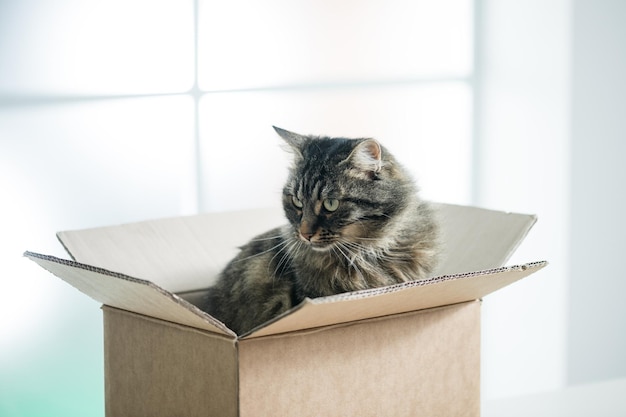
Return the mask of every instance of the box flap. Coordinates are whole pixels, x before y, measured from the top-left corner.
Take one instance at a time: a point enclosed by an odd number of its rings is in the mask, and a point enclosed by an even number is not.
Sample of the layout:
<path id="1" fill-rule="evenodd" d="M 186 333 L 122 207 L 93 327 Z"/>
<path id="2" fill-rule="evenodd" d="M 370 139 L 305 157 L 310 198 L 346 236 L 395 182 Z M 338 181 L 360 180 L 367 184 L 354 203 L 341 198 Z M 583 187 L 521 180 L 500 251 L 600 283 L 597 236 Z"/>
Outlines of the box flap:
<path id="1" fill-rule="evenodd" d="M 72 258 L 79 262 L 151 281 L 172 292 L 181 292 L 208 287 L 230 259 L 236 255 L 239 247 L 257 235 L 286 222 L 281 209 L 262 209 L 234 212 L 205 214 L 199 215 L 146 221 L 129 224 L 73 231 L 58 232 L 57 236 Z"/>
<path id="2" fill-rule="evenodd" d="M 519 266 L 506 267 L 463 274 L 447 275 L 420 281 L 414 281 L 382 288 L 366 290 L 315 299 L 308 299 L 299 306 L 274 320 L 242 337 L 246 339 L 344 323 L 459 303 L 478 299 L 537 271 L 545 266 L 548 262 L 542 261 Z"/>
<path id="3" fill-rule="evenodd" d="M 281 209 L 258 209 L 245 211 L 206 214 L 193 216 L 154 220 L 122 225 L 74 231 L 59 232 L 57 236 L 75 261 L 151 281 L 168 290 L 176 293 L 208 287 L 230 259 L 236 255 L 237 248 L 259 234 L 285 223 L 284 215 Z M 438 268 L 432 275 L 446 275 L 502 267 L 536 221 L 536 216 L 501 212 L 472 207 L 444 204 L 433 204 L 440 218 L 443 247 L 442 258 Z"/>
<path id="4" fill-rule="evenodd" d="M 97 301 L 107 305 L 168 321 L 205 330 L 235 338 L 235 334 L 220 322 L 216 320 L 201 310 L 175 295 L 150 282 L 76 262 L 30 252 L 23 254 L 42 267 Z"/>
<path id="5" fill-rule="evenodd" d="M 456 274 L 471 271 L 479 271 L 503 266 L 526 236 L 537 220 L 536 216 L 532 215 L 504 212 L 474 207 L 433 203 L 438 214 L 441 227 L 441 240 L 443 248 L 439 265 L 432 276 Z"/>
<path id="6" fill-rule="evenodd" d="M 237 252 L 237 247 L 257 235 L 284 223 L 283 213 L 278 208 L 202 215 L 156 220 L 116 226 L 58 233 L 58 237 L 75 261 L 69 261 L 27 252 L 26 256 L 98 301 L 111 306 L 234 337 L 234 333 L 221 323 L 173 293 L 207 288 L 224 266 Z M 536 220 L 535 216 L 445 204 L 433 204 L 440 218 L 443 249 L 441 262 L 432 279 L 306 301 L 287 314 L 252 332 L 247 337 L 255 337 L 394 314 L 478 299 L 543 267 L 545 262 L 505 268 L 500 268 L 522 241 Z"/>

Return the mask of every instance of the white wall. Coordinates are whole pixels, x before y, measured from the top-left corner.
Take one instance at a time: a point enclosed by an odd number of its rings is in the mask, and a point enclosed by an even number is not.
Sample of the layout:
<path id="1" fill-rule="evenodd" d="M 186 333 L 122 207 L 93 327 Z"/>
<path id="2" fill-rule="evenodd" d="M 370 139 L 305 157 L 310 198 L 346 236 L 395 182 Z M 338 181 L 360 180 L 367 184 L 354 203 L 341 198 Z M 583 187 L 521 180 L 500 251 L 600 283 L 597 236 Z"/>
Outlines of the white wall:
<path id="1" fill-rule="evenodd" d="M 538 213 L 539 222 L 515 257 L 521 261 L 545 257 L 551 264 L 538 275 L 485 299 L 483 313 L 483 378 L 485 399 L 556 389 L 566 385 L 585 383 L 626 376 L 626 288 L 621 257 L 624 247 L 626 199 L 626 167 L 623 161 L 626 150 L 626 2 L 619 0 L 555 0 L 547 1 L 485 0 L 480 2 L 479 55 L 480 93 L 478 103 L 477 201 L 484 206 Z"/>
<path id="2" fill-rule="evenodd" d="M 568 382 L 574 384 L 626 376 L 626 280 L 623 264 L 626 230 L 626 119 L 626 2 L 619 0 L 574 0 L 573 53 L 571 197 L 570 289 L 569 294 Z"/>
<path id="3" fill-rule="evenodd" d="M 567 271 L 570 124 L 569 120 L 570 74 L 570 2 L 566 0 L 484 0 L 479 3 L 479 89 L 477 139 L 477 204 L 491 208 L 537 214 L 539 221 L 510 263 L 547 259 L 551 264 L 538 274 L 485 298 L 483 305 L 483 399 L 489 399 L 560 388 L 565 384 L 566 349 Z"/>

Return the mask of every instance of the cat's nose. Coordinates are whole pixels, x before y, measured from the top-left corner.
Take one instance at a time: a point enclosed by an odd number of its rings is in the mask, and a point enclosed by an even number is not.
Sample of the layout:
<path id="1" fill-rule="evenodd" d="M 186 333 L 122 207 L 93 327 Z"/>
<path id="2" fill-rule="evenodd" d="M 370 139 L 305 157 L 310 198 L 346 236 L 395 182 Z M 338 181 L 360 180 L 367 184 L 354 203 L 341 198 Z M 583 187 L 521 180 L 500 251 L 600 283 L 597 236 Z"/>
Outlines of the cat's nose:
<path id="1" fill-rule="evenodd" d="M 305 239 L 309 241 L 311 240 L 315 233 L 306 221 L 303 221 L 300 226 L 300 235 Z"/>

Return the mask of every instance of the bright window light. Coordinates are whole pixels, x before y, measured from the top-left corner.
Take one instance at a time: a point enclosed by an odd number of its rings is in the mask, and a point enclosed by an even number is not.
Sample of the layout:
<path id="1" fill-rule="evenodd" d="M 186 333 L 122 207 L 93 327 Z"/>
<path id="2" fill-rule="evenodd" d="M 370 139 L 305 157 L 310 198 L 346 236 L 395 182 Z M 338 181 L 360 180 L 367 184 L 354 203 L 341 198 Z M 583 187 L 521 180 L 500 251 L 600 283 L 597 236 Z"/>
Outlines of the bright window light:
<path id="1" fill-rule="evenodd" d="M 216 1 L 200 0 L 199 17 L 199 86 L 204 90 L 239 89 L 303 84 L 387 81 L 402 79 L 454 77 L 466 77 L 472 74 L 472 2 L 468 0 L 385 0 L 341 1 L 325 0 L 313 2 L 298 0 L 270 0 L 261 2 L 250 0 Z"/>
<path id="2" fill-rule="evenodd" d="M 456 203 L 468 203 L 470 199 L 471 177 L 471 92 L 467 84 L 459 83 L 401 86 L 361 89 L 348 88 L 327 90 L 224 93 L 206 94 L 202 100 L 200 110 L 201 163 L 203 170 L 202 182 L 206 191 L 202 197 L 202 206 L 208 210 L 222 210 L 280 205 L 282 185 L 287 171 L 289 155 L 281 149 L 282 142 L 270 126 L 275 125 L 304 134 L 356 137 L 376 137 L 413 173 L 421 187 L 425 198 Z"/>
<path id="3" fill-rule="evenodd" d="M 23 302 L 7 301 L 0 309 L 0 359 L 11 366 L 0 367 L 0 387 L 10 387 L 9 395 L 0 397 L 0 415 L 102 415 L 102 368 L 89 368 L 101 358 L 102 343 L 93 336 L 102 323 L 92 301 L 58 283 L 20 257 L 24 249 L 65 256 L 53 233 L 59 230 L 83 228 L 209 211 L 278 206 L 289 159 L 271 125 L 306 134 L 378 138 L 415 175 L 425 198 L 452 203 L 470 203 L 471 185 L 473 94 L 473 0 L 263 0 L 132 0 L 38 0 L 0 1 L 0 182 L 5 206 L 0 226 L 3 232 L 2 263 L 8 267 L 6 291 L 11 295 L 35 292 Z M 95 333 L 81 332 L 78 338 L 75 328 L 87 328 Z M 17 314 L 21 323 L 9 321 Z"/>
<path id="4" fill-rule="evenodd" d="M 0 7 L 0 94 L 53 95 L 102 95 L 147 94 L 181 92 L 191 88 L 193 81 L 193 2 L 174 0 L 153 1 L 149 0 L 114 0 L 102 1 L 66 0 L 46 1 L 27 0 L 16 2 L 3 2 Z"/>

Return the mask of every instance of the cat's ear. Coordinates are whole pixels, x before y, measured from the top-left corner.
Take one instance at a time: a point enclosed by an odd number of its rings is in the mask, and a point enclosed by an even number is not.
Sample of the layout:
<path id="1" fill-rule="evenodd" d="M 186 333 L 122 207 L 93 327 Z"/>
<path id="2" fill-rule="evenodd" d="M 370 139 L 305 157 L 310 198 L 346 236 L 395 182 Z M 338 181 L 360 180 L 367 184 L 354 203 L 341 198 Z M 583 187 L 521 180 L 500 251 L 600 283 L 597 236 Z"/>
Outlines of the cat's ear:
<path id="1" fill-rule="evenodd" d="M 288 131 L 284 129 L 273 126 L 274 129 L 278 134 L 290 147 L 296 154 L 301 155 L 301 151 L 305 138 L 305 137 L 296 133 Z"/>
<path id="2" fill-rule="evenodd" d="M 356 168 L 364 172 L 371 173 L 378 173 L 382 168 L 382 149 L 379 143 L 373 139 L 365 139 L 357 144 L 346 161 L 348 161 Z"/>

